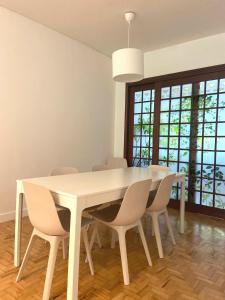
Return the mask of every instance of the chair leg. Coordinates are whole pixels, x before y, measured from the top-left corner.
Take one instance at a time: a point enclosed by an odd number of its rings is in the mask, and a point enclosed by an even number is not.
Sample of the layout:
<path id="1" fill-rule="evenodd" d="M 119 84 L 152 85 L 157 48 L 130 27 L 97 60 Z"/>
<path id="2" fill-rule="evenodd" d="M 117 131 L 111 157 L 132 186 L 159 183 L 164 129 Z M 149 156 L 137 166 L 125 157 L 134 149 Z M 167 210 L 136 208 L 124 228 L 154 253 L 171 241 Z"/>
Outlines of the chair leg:
<path id="1" fill-rule="evenodd" d="M 119 242 L 121 258 L 123 274 L 124 281 L 124 285 L 129 285 L 130 282 L 129 277 L 128 263 L 127 256 L 126 242 L 125 237 L 126 231 L 121 226 L 118 231 L 119 238 Z"/>
<path id="2" fill-rule="evenodd" d="M 101 245 L 100 236 L 98 240 L 98 237 L 99 233 L 98 230 L 97 223 L 94 223 L 94 226 L 90 240 L 89 247 L 90 247 L 90 251 L 92 250 L 95 240 L 97 240 L 99 247 L 100 248 L 102 248 L 102 243 Z M 86 255 L 85 262 L 86 264 L 88 261 L 88 259 Z M 89 226 L 87 229 L 88 231 Z"/>
<path id="3" fill-rule="evenodd" d="M 20 281 L 23 272 L 27 263 L 29 256 L 32 246 L 33 241 L 35 234 L 35 229 L 33 229 L 33 231 L 27 247 L 22 263 L 17 276 L 16 281 L 16 282 Z"/>
<path id="4" fill-rule="evenodd" d="M 111 248 L 114 249 L 116 244 L 117 236 L 117 232 L 114 230 L 112 230 L 111 243 Z"/>
<path id="5" fill-rule="evenodd" d="M 62 240 L 62 247 L 63 255 L 63 259 L 67 259 L 68 251 L 68 247 L 67 249 L 68 245 L 67 242 L 67 238 L 66 238 Z"/>
<path id="6" fill-rule="evenodd" d="M 141 221 L 139 221 L 138 224 L 138 228 L 139 232 L 142 242 L 146 256 L 149 266 L 152 266 L 152 263 L 148 247 L 145 236 L 143 229 L 143 227 Z"/>
<path id="7" fill-rule="evenodd" d="M 96 226 L 96 235 L 97 241 L 99 248 L 102 248 L 102 245 L 100 236 L 98 226 L 98 224 L 94 225 Z"/>
<path id="8" fill-rule="evenodd" d="M 92 275 L 94 275 L 94 270 L 93 263 L 92 259 L 91 254 L 90 246 L 88 241 L 87 230 L 86 228 L 82 228 L 82 234 L 84 243 L 87 256 L 88 262 L 89 262 L 89 266 L 91 274 Z"/>
<path id="9" fill-rule="evenodd" d="M 159 254 L 159 257 L 162 258 L 164 257 L 163 252 L 161 240 L 160 229 L 159 227 L 158 214 L 154 213 L 151 214 L 152 218 L 152 221 L 154 229 L 156 240 L 157 245 Z"/>
<path id="10" fill-rule="evenodd" d="M 170 236 L 172 240 L 173 245 L 176 245 L 176 243 L 173 232 L 171 224 L 169 219 L 168 212 L 166 209 L 165 214 L 166 222 L 169 232 Z"/>
<path id="11" fill-rule="evenodd" d="M 49 241 L 50 243 L 50 252 L 49 256 L 47 269 L 45 281 L 43 296 L 42 300 L 49 300 L 51 288 L 53 277 L 55 265 L 59 244 L 61 241 L 62 240 L 58 237 L 50 237 Z"/>

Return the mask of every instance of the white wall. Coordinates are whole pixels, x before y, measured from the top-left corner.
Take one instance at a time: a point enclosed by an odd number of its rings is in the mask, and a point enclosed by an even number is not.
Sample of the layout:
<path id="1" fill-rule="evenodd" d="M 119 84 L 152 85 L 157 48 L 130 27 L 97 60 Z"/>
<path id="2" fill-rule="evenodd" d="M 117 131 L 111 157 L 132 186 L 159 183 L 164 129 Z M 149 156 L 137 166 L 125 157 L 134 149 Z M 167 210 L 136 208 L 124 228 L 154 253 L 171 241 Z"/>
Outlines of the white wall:
<path id="1" fill-rule="evenodd" d="M 93 164 L 100 163 L 113 152 L 113 123 L 114 117 L 113 86 L 111 78 L 111 59 L 81 44 L 32 21 L 3 8 L 0 8 L 0 140 L 0 222 L 12 218 L 15 207 L 15 197 L 16 179 L 21 178 L 43 176 L 47 175 L 52 168 L 60 166 L 77 166 L 81 171 L 90 169 Z"/>
<path id="2" fill-rule="evenodd" d="M 144 61 L 145 71 L 145 78 L 188 70 L 221 64 L 225 64 L 225 33 L 213 36 L 165 48 L 145 53 Z M 115 98 L 115 119 L 114 128 L 115 132 L 114 137 L 114 154 L 118 156 L 123 155 L 124 145 L 124 125 L 125 103 L 125 84 L 116 83 Z"/>

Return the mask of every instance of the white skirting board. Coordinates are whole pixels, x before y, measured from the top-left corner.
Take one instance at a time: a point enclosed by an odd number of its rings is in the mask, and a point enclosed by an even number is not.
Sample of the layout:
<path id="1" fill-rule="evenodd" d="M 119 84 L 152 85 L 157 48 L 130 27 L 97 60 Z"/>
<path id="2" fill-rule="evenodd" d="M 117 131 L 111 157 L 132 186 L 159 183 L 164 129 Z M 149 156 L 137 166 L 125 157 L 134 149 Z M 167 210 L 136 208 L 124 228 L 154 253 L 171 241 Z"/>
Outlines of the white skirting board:
<path id="1" fill-rule="evenodd" d="M 11 212 L 1 213 L 0 214 L 0 223 L 6 222 L 8 221 L 15 220 L 15 211 L 9 211 Z M 27 216 L 27 208 L 24 208 L 23 211 L 23 216 Z"/>

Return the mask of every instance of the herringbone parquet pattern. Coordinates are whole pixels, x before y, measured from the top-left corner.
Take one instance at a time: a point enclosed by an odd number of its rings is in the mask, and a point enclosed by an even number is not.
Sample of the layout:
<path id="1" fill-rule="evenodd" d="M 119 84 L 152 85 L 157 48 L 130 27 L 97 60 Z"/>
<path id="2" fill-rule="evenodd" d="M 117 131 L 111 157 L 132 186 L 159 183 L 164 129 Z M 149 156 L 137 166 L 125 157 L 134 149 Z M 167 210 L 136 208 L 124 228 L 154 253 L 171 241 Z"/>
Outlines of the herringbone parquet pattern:
<path id="1" fill-rule="evenodd" d="M 87 300 L 107 300 L 111 299 L 116 300 L 192 300 L 225 300 L 225 222 L 200 215 L 187 213 L 186 226 L 186 231 L 184 235 L 179 234 L 177 229 L 178 212 L 171 210 L 170 213 L 177 243 L 173 249 L 162 219 L 161 228 L 165 253 L 165 259 L 158 259 L 155 239 L 150 236 L 151 231 L 146 222 L 145 227 L 154 266 L 149 268 L 138 236 L 135 231 L 128 232 L 127 237 L 129 267 L 131 278 L 131 283 L 128 287 L 123 285 L 119 251 L 118 245 L 115 249 L 110 249 L 109 231 L 101 227 L 101 234 L 103 239 L 104 249 L 95 248 L 92 254 L 96 273 L 94 277 L 90 276 L 88 265 L 84 263 L 84 255 L 82 251 L 80 267 L 79 300 Z M 36 300 L 41 299 L 48 256 L 48 245 L 40 240 L 36 241 L 31 257 L 26 270 L 24 279 L 19 283 L 15 283 L 17 270 L 13 265 L 14 222 L 0 224 L 0 300 Z M 52 299 L 62 300 L 66 298 L 67 262 L 62 259 L 62 254 L 60 250 L 58 257 L 52 291 Z M 26 217 L 24 221 L 22 242 L 24 253 L 32 228 Z"/>

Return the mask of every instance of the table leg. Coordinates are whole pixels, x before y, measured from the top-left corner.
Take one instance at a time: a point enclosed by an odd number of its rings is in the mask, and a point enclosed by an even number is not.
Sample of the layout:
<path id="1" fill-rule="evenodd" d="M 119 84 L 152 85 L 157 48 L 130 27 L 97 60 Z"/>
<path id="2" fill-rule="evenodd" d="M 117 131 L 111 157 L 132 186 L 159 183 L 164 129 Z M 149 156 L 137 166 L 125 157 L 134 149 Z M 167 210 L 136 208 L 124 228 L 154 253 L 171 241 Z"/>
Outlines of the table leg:
<path id="1" fill-rule="evenodd" d="M 77 201 L 73 201 L 75 202 L 73 207 L 70 207 L 71 216 L 70 229 L 69 251 L 68 272 L 67 294 L 67 300 L 77 300 L 78 298 L 78 293 L 79 271 L 80 249 L 80 243 L 81 223 L 82 209 L 78 206 Z"/>
<path id="2" fill-rule="evenodd" d="M 185 176 L 183 176 L 181 183 L 181 190 L 180 207 L 180 233 L 184 234 L 184 228 L 185 212 Z"/>
<path id="3" fill-rule="evenodd" d="M 14 251 L 14 264 L 17 268 L 20 264 L 20 260 L 21 244 L 21 232 L 22 218 L 23 200 L 23 194 L 17 191 L 16 200 L 16 206 L 15 225 L 15 232 Z"/>

